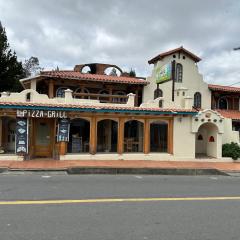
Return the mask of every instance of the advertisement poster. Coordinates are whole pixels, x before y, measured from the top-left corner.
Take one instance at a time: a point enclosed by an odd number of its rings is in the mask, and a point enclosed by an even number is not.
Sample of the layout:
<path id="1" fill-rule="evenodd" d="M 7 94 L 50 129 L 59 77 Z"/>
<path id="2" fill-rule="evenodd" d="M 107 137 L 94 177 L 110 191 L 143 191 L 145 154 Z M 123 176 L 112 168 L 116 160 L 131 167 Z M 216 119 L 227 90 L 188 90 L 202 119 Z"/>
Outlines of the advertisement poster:
<path id="1" fill-rule="evenodd" d="M 57 141 L 60 142 L 68 142 L 69 140 L 69 136 L 70 124 L 70 120 L 65 118 L 61 119 L 60 118 L 58 124 L 58 128 Z"/>
<path id="2" fill-rule="evenodd" d="M 27 154 L 28 152 L 28 119 L 26 118 L 17 118 L 16 121 L 16 154 Z"/>

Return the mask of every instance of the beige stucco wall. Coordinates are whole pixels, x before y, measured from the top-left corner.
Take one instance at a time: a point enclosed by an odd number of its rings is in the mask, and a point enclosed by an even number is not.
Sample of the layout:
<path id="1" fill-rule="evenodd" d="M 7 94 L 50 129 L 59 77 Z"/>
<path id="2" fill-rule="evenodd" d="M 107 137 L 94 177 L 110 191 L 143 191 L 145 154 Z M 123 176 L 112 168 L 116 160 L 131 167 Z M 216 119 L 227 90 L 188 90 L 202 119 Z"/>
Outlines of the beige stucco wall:
<path id="1" fill-rule="evenodd" d="M 222 140 L 223 144 L 228 143 L 235 142 L 239 144 L 240 144 L 239 139 L 239 132 L 237 131 L 233 131 L 232 128 L 232 119 L 225 118 L 224 121 L 224 131 L 223 138 Z"/>
<path id="2" fill-rule="evenodd" d="M 202 109 L 211 109 L 211 93 L 206 82 L 204 82 L 201 74 L 199 73 L 198 68 L 194 61 L 188 57 L 182 53 L 180 55 L 180 60 L 178 57 L 178 53 L 175 53 L 176 57 L 177 58 L 173 58 L 173 55 L 168 56 L 161 60 L 155 63 L 153 71 L 151 76 L 146 79 L 151 83 L 144 87 L 143 102 L 146 102 L 154 98 L 154 91 L 157 87 L 155 80 L 155 69 L 164 65 L 171 62 L 171 61 L 176 60 L 176 63 L 181 63 L 183 67 L 183 79 L 182 83 L 175 83 L 175 101 L 174 103 L 175 107 L 179 107 L 184 108 L 184 99 L 187 95 L 193 99 L 193 97 L 195 92 L 200 92 L 202 95 Z M 163 93 L 164 103 L 164 108 L 173 107 L 172 100 L 172 80 L 159 85 L 160 89 L 162 89 Z M 179 91 L 179 96 L 177 96 L 177 91 Z M 186 56 L 185 60 L 181 57 Z M 185 96 L 182 95 L 184 91 Z"/>
<path id="3" fill-rule="evenodd" d="M 192 133 L 191 129 L 191 125 L 192 117 L 188 116 L 189 117 L 175 117 L 174 120 L 174 125 L 173 134 L 174 138 L 173 147 L 173 155 L 177 158 L 195 158 L 195 133 Z"/>

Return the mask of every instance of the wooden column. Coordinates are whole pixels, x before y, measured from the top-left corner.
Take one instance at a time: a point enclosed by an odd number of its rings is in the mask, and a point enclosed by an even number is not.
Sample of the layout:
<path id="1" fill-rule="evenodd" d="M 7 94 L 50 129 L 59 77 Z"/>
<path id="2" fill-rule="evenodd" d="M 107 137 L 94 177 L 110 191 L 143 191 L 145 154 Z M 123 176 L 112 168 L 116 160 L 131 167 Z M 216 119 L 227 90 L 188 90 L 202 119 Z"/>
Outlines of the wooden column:
<path id="1" fill-rule="evenodd" d="M 168 152 L 169 154 L 173 154 L 173 136 L 174 138 L 173 133 L 173 119 L 169 119 L 168 126 Z"/>
<path id="2" fill-rule="evenodd" d="M 118 129 L 118 154 L 123 154 L 124 150 L 124 118 L 119 118 Z"/>
<path id="3" fill-rule="evenodd" d="M 96 154 L 97 142 L 97 125 L 96 116 L 94 116 L 91 118 L 90 125 L 90 153 L 92 154 Z"/>
<path id="4" fill-rule="evenodd" d="M 150 152 L 150 126 L 149 119 L 145 119 L 144 122 L 144 153 L 147 154 Z"/>
<path id="5" fill-rule="evenodd" d="M 65 155 L 67 150 L 67 142 L 59 142 L 59 155 Z"/>
<path id="6" fill-rule="evenodd" d="M 49 85 L 48 94 L 49 98 L 54 98 L 54 84 L 53 80 L 51 80 L 49 81 Z"/>
<path id="7" fill-rule="evenodd" d="M 3 137 L 2 139 L 3 133 L 2 120 L 1 116 L 0 119 L 0 148 L 2 145 L 2 141 Z"/>

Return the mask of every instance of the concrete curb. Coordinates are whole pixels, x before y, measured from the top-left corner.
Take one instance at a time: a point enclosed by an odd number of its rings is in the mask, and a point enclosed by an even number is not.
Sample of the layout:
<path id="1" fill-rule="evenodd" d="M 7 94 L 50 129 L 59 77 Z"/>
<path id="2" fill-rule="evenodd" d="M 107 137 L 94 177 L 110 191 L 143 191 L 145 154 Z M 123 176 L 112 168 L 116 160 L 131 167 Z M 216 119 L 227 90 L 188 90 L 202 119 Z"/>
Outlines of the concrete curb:
<path id="1" fill-rule="evenodd" d="M 67 173 L 70 174 L 109 174 L 113 175 L 120 174 L 125 174 L 152 175 L 192 175 L 218 175 L 229 176 L 227 173 L 220 171 L 216 169 L 190 169 L 168 168 L 118 168 L 98 167 L 73 167 L 67 169 Z"/>

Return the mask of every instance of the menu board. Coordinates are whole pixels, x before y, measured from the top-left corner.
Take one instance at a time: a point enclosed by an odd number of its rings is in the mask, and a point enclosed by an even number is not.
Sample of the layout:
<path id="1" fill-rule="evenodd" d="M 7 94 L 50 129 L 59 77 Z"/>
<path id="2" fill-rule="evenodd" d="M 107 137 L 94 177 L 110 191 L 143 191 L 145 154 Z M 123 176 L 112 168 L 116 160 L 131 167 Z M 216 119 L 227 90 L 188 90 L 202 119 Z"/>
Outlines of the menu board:
<path id="1" fill-rule="evenodd" d="M 58 122 L 58 126 L 57 141 L 60 142 L 68 142 L 69 140 L 69 134 L 70 124 L 70 120 L 65 118 L 61 119 L 60 118 Z"/>
<path id="2" fill-rule="evenodd" d="M 28 152 L 28 119 L 26 118 L 17 118 L 16 121 L 16 154 L 27 154 Z"/>

